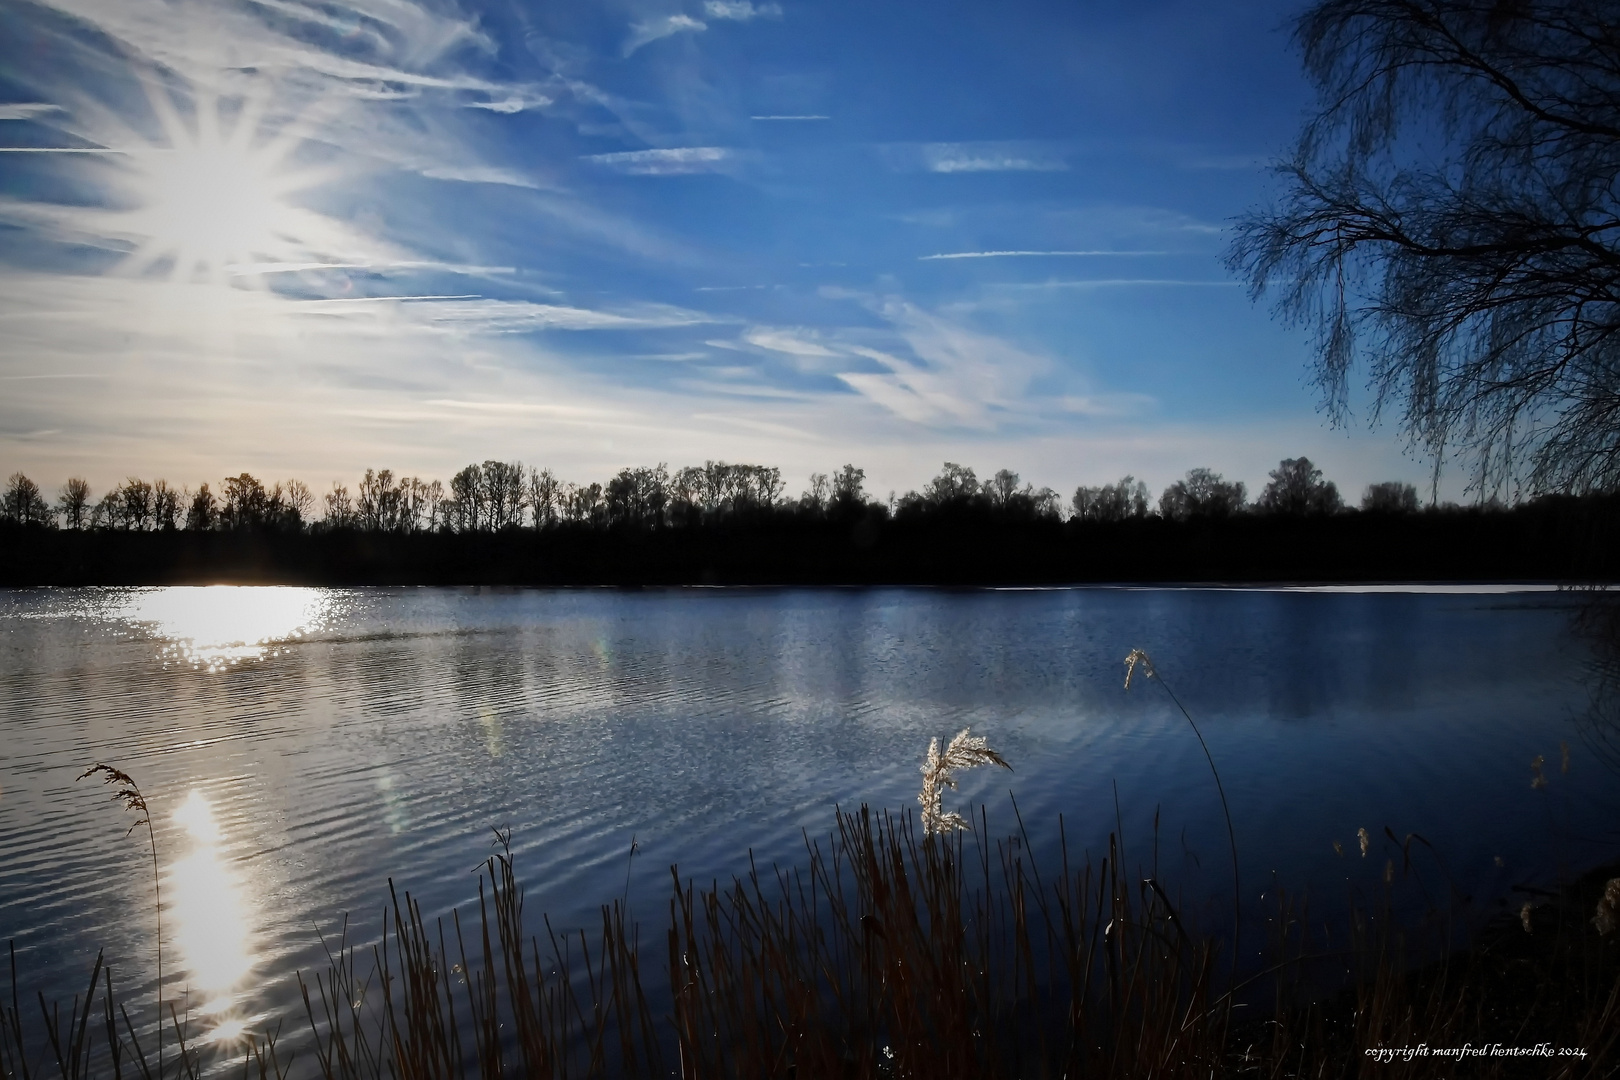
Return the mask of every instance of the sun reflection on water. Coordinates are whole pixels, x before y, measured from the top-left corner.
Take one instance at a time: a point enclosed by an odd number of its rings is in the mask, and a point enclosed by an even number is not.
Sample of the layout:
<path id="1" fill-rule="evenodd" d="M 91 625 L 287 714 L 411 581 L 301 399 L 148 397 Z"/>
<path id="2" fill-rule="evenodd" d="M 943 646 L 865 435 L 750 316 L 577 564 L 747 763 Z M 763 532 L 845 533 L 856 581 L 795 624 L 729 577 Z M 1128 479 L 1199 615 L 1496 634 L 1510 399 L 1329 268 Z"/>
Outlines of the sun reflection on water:
<path id="1" fill-rule="evenodd" d="M 217 669 L 245 660 L 260 660 L 278 644 L 301 636 L 323 625 L 333 612 L 334 598 L 328 590 L 294 587 L 211 586 L 163 588 L 140 592 L 128 600 L 117 614 L 124 620 L 147 627 L 168 641 L 168 651 L 176 658 L 203 668 Z"/>
<path id="2" fill-rule="evenodd" d="M 199 995 L 202 1003 L 195 1011 L 210 1023 L 207 1042 L 238 1038 L 249 1021 L 236 1014 L 236 992 L 255 964 L 240 886 L 219 851 L 223 838 L 208 800 L 194 788 L 173 816 L 191 841 L 190 853 L 170 865 L 170 914 L 177 928 L 173 937 L 180 950 L 188 991 Z"/>

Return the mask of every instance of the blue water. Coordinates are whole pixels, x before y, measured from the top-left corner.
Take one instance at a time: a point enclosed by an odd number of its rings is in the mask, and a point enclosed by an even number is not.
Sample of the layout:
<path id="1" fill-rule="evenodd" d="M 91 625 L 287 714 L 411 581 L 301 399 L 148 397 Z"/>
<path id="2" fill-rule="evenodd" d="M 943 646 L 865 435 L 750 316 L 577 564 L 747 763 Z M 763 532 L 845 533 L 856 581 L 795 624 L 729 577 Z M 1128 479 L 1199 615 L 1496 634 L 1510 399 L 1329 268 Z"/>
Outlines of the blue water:
<path id="1" fill-rule="evenodd" d="M 14 939 L 24 986 L 71 998 L 103 948 L 120 986 L 151 989 L 154 936 L 152 867 L 144 833 L 95 780 L 74 780 L 93 761 L 112 762 L 137 779 L 151 807 L 164 882 L 164 948 L 172 993 L 186 986 L 200 1032 L 296 1024 L 294 970 L 324 963 L 319 932 L 375 938 L 390 876 L 432 915 L 473 898 L 493 827 L 510 827 L 530 910 L 560 928 L 594 925 L 598 904 L 626 894 L 648 922 L 660 922 L 672 862 L 701 883 L 745 870 L 750 848 L 761 865 L 800 859 L 804 833 L 826 834 L 834 805 L 914 808 L 926 743 L 970 725 L 1015 767 L 967 772 L 947 807 L 985 807 L 993 835 L 1012 832 L 1011 790 L 1039 852 L 1050 858 L 1061 812 L 1073 855 L 1102 853 L 1115 830 L 1198 910 L 1218 919 L 1232 887 L 1226 825 L 1202 748 L 1161 684 L 1123 685 L 1125 653 L 1140 646 L 1200 726 L 1230 798 L 1248 904 L 1279 884 L 1330 896 L 1377 879 L 1394 850 L 1381 832 L 1419 833 L 1436 847 L 1460 890 L 1485 906 L 1521 883 L 1544 885 L 1620 851 L 1620 776 L 1602 752 L 1614 722 L 1593 709 L 1592 646 L 1570 629 L 1580 598 L 1542 591 L 1032 590 L 333 590 L 212 588 L 0 591 L 0 939 Z M 1375 850 L 1360 857 L 1356 829 L 1367 828 Z"/>

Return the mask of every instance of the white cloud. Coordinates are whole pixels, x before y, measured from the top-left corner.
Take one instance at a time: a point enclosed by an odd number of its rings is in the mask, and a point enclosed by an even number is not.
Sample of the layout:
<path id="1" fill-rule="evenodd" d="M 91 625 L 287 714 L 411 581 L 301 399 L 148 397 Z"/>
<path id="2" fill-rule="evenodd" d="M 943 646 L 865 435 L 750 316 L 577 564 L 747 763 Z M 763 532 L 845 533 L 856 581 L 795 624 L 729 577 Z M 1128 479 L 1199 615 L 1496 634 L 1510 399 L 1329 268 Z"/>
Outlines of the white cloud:
<path id="1" fill-rule="evenodd" d="M 528 99 L 516 93 L 499 100 L 469 102 L 468 107 L 481 109 L 500 114 L 515 114 L 526 110 L 543 108 L 553 103 L 553 99 L 545 96 L 536 96 Z"/>
<path id="2" fill-rule="evenodd" d="M 8 121 L 30 120 L 39 116 L 61 111 L 59 106 L 46 103 L 8 103 L 0 105 L 0 121 Z"/>
<path id="3" fill-rule="evenodd" d="M 807 114 L 803 115 L 754 115 L 749 118 L 754 121 L 785 121 L 789 122 L 810 121 L 828 121 L 832 117 L 822 114 Z"/>
<path id="4" fill-rule="evenodd" d="M 599 480 L 630 464 L 721 459 L 779 465 L 792 484 L 846 460 L 864 467 L 873 493 L 920 487 L 947 458 L 987 471 L 1004 466 L 1064 491 L 1134 473 L 1156 490 L 1198 464 L 1258 485 L 1283 452 L 1308 455 L 1349 493 L 1374 480 L 1422 477 L 1388 437 L 1326 430 L 1311 413 L 1196 424 L 1156 421 L 1150 402 L 1107 392 L 1031 397 L 1026 383 L 1041 359 L 897 301 L 849 296 L 882 315 L 889 328 L 853 327 L 804 338 L 839 354 L 851 394 L 747 382 L 746 371 L 655 388 L 595 374 L 588 352 L 572 360 L 552 350 L 556 337 L 510 331 L 536 325 L 609 328 L 618 319 L 679 326 L 696 314 L 629 307 L 597 312 L 560 305 L 491 305 L 488 300 L 367 302 L 311 309 L 266 292 L 115 278 L 61 277 L 0 272 L 0 455 L 50 490 L 71 475 L 85 475 L 99 490 L 132 474 L 192 485 L 245 470 L 270 480 L 298 476 L 323 489 L 333 478 L 349 484 L 367 466 L 444 479 L 470 460 L 521 458 L 573 480 Z"/>
<path id="5" fill-rule="evenodd" d="M 1074 289 L 1079 290 L 1105 288 L 1134 287 L 1198 287 L 1235 288 L 1239 286 L 1239 282 L 1228 280 L 1151 278 L 1107 278 L 1103 279 L 1055 280 L 1041 282 L 1019 283 L 992 283 L 991 287 L 1002 289 Z"/>
<path id="6" fill-rule="evenodd" d="M 532 178 L 510 169 L 494 166 L 467 165 L 463 166 L 429 166 L 414 170 L 427 178 L 448 181 L 498 185 L 540 190 L 546 187 Z"/>
<path id="7" fill-rule="evenodd" d="M 678 33 L 703 31 L 707 29 L 706 24 L 685 14 L 678 14 L 632 24 L 631 35 L 623 47 L 623 56 L 628 57 L 647 44 Z"/>
<path id="8" fill-rule="evenodd" d="M 832 289 L 823 293 L 832 299 L 855 300 L 887 322 L 891 329 L 849 328 L 831 331 L 802 328 L 754 327 L 740 337 L 744 344 L 793 357 L 802 372 L 832 376 L 889 413 L 911 423 L 989 431 L 1005 423 L 1027 423 L 1040 411 L 1022 399 L 1030 380 L 1051 368 L 1049 362 L 995 337 L 982 334 L 895 297 L 880 298 Z"/>
<path id="9" fill-rule="evenodd" d="M 757 328 L 743 335 L 743 340 L 760 348 L 800 357 L 834 357 L 842 355 L 820 343 L 813 331 Z"/>
<path id="10" fill-rule="evenodd" d="M 899 143 L 881 145 L 877 148 L 880 155 L 893 169 L 904 172 L 921 171 L 946 174 L 989 172 L 1061 172 L 1070 169 L 1061 144 L 1041 141 L 976 141 L 970 142 Z"/>
<path id="11" fill-rule="evenodd" d="M 723 321 L 699 312 L 666 305 L 644 304 L 613 311 L 472 296 L 431 296 L 423 297 L 381 297 L 291 301 L 292 310 L 308 316 L 384 325 L 393 330 L 415 329 L 460 335 L 495 335 L 552 330 L 578 331 L 651 329 L 710 324 Z"/>
<path id="12" fill-rule="evenodd" d="M 949 260 L 1015 257 L 1089 257 L 1112 256 L 1162 256 L 1174 253 L 1162 250 L 991 250 L 986 251 L 956 252 L 919 256 L 919 261 Z"/>
<path id="13" fill-rule="evenodd" d="M 360 269 L 379 274 L 404 271 L 431 271 L 473 276 L 508 275 L 516 273 L 516 267 L 483 266 L 439 261 L 398 259 L 361 262 L 271 262 L 229 264 L 225 269 L 232 277 L 289 273 L 306 273 L 315 271 Z"/>
<path id="14" fill-rule="evenodd" d="M 986 428 L 996 427 L 997 415 L 1025 411 L 1021 400 L 1030 380 L 1050 369 L 1050 362 L 994 337 L 976 332 L 893 296 L 868 304 L 891 324 L 925 367 L 900 363 L 891 365 L 891 375 L 883 380 L 883 390 L 890 401 L 909 394 L 909 409 L 935 412 L 940 418 L 954 418 L 970 426 Z M 870 395 L 875 385 L 871 377 L 863 380 Z"/>
<path id="15" fill-rule="evenodd" d="M 783 13 L 780 4 L 773 2 L 769 2 L 756 5 L 747 0 L 705 0 L 704 13 L 711 19 L 739 21 L 750 21 L 757 18 L 781 18 Z"/>
<path id="16" fill-rule="evenodd" d="M 723 147 L 686 147 L 682 148 L 654 149 L 589 155 L 585 160 L 626 173 L 641 175 L 676 175 L 719 171 L 722 164 L 732 157 L 733 151 Z"/>
<path id="17" fill-rule="evenodd" d="M 930 171 L 942 173 L 998 172 L 1045 172 L 1066 171 L 1068 167 L 1065 163 L 1002 155 L 967 153 L 948 153 L 939 155 L 929 162 Z"/>
<path id="18" fill-rule="evenodd" d="M 1063 411 L 1090 418 L 1118 418 L 1138 416 L 1150 411 L 1158 405 L 1157 399 L 1151 395 L 1128 392 L 1119 393 L 1087 395 L 1067 395 L 1056 398 L 1054 404 Z"/>

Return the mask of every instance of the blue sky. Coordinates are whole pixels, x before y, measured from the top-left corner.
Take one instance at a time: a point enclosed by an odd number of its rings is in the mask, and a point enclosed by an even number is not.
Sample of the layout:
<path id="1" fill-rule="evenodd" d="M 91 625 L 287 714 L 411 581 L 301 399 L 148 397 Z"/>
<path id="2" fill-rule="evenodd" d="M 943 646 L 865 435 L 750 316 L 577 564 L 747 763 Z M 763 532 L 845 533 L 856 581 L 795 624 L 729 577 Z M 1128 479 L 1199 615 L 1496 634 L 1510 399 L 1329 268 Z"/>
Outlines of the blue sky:
<path id="1" fill-rule="evenodd" d="M 474 459 L 518 459 L 584 481 L 629 465 L 719 459 L 781 465 L 791 491 L 846 460 L 865 467 L 875 494 L 921 486 L 947 459 L 1070 491 L 1133 471 L 1157 489 L 1193 466 L 1210 466 L 1257 489 L 1280 457 L 1308 454 L 1353 497 L 1369 481 L 1426 477 L 1393 428 L 1332 430 L 1316 412 L 1304 334 L 1278 324 L 1220 265 L 1231 218 L 1268 197 L 1266 162 L 1286 149 L 1311 101 L 1285 32 L 1293 3 L 869 3 L 720 0 L 513 3 L 394 0 L 0 0 L 0 298 L 0 470 L 24 469 L 49 488 L 78 473 L 101 487 L 133 474 L 192 484 L 242 470 L 324 486 L 372 467 L 441 478 Z"/>

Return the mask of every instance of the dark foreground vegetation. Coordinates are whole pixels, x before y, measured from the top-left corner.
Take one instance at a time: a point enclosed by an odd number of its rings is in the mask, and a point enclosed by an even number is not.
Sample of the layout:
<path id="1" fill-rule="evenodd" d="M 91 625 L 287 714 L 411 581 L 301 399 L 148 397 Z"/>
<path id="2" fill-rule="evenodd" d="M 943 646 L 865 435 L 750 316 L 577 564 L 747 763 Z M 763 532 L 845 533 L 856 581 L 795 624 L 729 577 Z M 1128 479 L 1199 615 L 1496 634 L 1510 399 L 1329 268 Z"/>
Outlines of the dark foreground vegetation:
<path id="1" fill-rule="evenodd" d="M 1459 911 L 1437 910 L 1428 929 L 1395 925 L 1393 894 L 1423 875 L 1417 854 L 1392 843 L 1386 872 L 1337 931 L 1275 893 L 1262 954 L 1233 982 L 1226 944 L 1187 925 L 1153 867 L 1112 839 L 1101 862 L 1035 866 L 1023 833 L 989 844 L 982 814 L 972 834 L 917 835 L 911 818 L 868 813 L 840 813 L 829 841 L 807 845 L 806 862 L 701 890 L 675 876 L 660 932 L 638 923 L 622 901 L 603 907 L 599 931 L 562 936 L 527 916 L 509 854 L 488 860 L 476 916 L 428 922 L 408 895 L 394 897 L 379 946 L 366 952 L 336 943 L 328 970 L 301 975 L 304 1009 L 296 1023 L 225 1048 L 188 1042 L 184 1009 L 168 1001 L 168 1076 L 197 1077 L 236 1056 L 245 1076 L 367 1080 L 437 1077 L 1109 1077 L 1612 1076 L 1620 1059 L 1620 936 L 1613 933 L 1620 888 L 1600 874 L 1488 927 L 1469 952 L 1446 954 L 1447 930 Z M 160 1075 L 150 1029 L 137 1041 L 137 1003 L 124 1000 L 99 958 L 83 995 L 59 1010 L 13 994 L 0 1009 L 0 1074 L 9 1080 Z"/>
<path id="2" fill-rule="evenodd" d="M 605 485 L 561 484 L 547 471 L 494 461 L 462 469 L 449 486 L 368 470 L 355 495 L 335 486 L 318 518 L 310 491 L 295 481 L 268 486 L 247 473 L 224 481 L 219 499 L 204 484 L 194 493 L 132 478 L 91 505 L 88 484 L 70 480 L 53 511 L 26 476 L 11 477 L 0 516 L 0 584 L 9 586 L 202 583 L 595 585 L 778 584 L 1048 584 L 1076 582 L 1478 580 L 1603 581 L 1620 576 L 1620 495 L 1550 495 L 1520 503 L 1420 508 L 1415 488 L 1399 483 L 1371 485 L 1357 509 L 1346 509 L 1334 485 L 1304 458 L 1282 461 L 1258 500 L 1250 504 L 1244 485 L 1200 468 L 1166 488 L 1154 506 L 1136 479 L 1075 491 L 1066 508 L 1049 489 L 1035 490 L 1005 469 L 982 483 L 970 469 L 950 463 L 921 491 L 880 502 L 866 497 L 863 472 L 849 465 L 829 476 L 817 474 L 801 497 L 787 498 L 777 469 L 710 462 L 702 467 L 625 469 Z"/>

